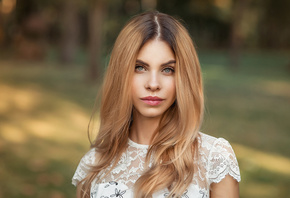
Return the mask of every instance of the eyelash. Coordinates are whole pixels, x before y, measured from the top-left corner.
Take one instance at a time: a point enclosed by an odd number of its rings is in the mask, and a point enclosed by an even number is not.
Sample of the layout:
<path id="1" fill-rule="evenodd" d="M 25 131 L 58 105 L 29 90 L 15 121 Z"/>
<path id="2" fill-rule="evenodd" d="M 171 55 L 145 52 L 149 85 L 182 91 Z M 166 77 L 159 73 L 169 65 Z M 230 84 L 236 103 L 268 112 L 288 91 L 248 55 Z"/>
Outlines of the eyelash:
<path id="1" fill-rule="evenodd" d="M 171 70 L 170 71 L 170 73 L 174 73 L 175 71 L 173 67 L 166 67 L 162 69 L 162 72 L 166 70 L 167 69 Z M 140 67 L 146 70 L 147 69 L 143 66 L 141 65 L 136 65 L 135 67 L 135 71 L 138 71 L 136 72 L 141 71 L 137 69 L 139 68 L 140 68 Z M 168 72 L 164 72 L 167 73 L 168 75 Z"/>
<path id="2" fill-rule="evenodd" d="M 145 67 L 141 65 L 136 65 L 135 67 L 135 71 L 138 71 L 137 68 L 141 68 L 140 67 L 144 69 L 145 69 Z"/>
<path id="3" fill-rule="evenodd" d="M 167 69 L 171 70 L 170 71 L 170 73 L 174 73 L 175 72 L 174 68 L 170 67 L 167 67 L 162 70 L 163 71 Z"/>

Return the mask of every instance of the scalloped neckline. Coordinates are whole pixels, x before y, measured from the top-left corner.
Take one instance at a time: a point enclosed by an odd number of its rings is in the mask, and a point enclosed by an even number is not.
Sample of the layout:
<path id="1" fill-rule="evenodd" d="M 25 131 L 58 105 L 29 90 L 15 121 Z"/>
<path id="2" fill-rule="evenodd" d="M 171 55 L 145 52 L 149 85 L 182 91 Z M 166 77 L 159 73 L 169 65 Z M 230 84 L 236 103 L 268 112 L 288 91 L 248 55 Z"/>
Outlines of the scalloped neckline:
<path id="1" fill-rule="evenodd" d="M 128 144 L 133 147 L 141 149 L 148 149 L 149 145 L 141 144 L 135 142 L 129 138 L 128 139 Z"/>

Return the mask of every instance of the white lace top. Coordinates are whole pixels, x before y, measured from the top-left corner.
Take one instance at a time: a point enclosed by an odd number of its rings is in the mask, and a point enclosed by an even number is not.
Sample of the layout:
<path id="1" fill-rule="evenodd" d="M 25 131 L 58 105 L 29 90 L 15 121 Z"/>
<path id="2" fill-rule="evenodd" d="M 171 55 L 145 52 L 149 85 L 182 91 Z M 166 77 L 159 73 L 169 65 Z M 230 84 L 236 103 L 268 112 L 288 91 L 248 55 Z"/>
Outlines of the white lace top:
<path id="1" fill-rule="evenodd" d="M 199 162 L 191 184 L 189 185 L 187 189 L 181 197 L 184 198 L 209 198 L 209 185 L 213 182 L 218 183 L 228 174 L 240 183 L 240 173 L 238 163 L 233 150 L 229 142 L 222 138 L 217 138 L 201 133 L 198 139 L 199 143 Z M 144 165 L 148 147 L 147 145 L 138 144 L 129 139 L 127 150 L 122 155 L 116 167 L 105 178 L 100 181 L 96 182 L 96 179 L 91 185 L 91 198 L 110 198 L 114 197 L 123 198 L 133 198 L 133 185 L 145 169 Z M 96 152 L 93 147 L 81 160 L 73 177 L 72 182 L 75 186 L 86 176 L 89 170 L 89 165 L 94 165 L 96 158 Z M 153 198 L 165 198 L 169 193 L 168 189 L 164 189 L 153 194 Z M 105 171 L 104 171 L 99 174 L 101 179 Z"/>

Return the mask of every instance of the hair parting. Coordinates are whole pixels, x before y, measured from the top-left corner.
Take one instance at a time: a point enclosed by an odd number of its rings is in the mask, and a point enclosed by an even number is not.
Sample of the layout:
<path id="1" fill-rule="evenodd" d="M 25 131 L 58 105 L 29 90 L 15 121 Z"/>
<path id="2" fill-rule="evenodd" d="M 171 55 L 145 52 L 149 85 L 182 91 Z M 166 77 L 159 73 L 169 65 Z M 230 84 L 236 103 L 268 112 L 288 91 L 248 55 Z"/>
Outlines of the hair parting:
<path id="1" fill-rule="evenodd" d="M 157 34 L 156 39 L 160 38 L 160 27 L 157 16 L 155 15 L 154 19 L 157 25 Z"/>

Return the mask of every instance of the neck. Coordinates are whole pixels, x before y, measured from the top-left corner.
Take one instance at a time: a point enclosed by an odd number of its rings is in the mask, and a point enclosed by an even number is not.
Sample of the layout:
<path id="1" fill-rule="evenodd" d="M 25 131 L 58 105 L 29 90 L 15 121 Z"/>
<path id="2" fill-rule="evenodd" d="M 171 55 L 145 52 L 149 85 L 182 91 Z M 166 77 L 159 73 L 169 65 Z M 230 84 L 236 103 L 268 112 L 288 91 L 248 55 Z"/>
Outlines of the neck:
<path id="1" fill-rule="evenodd" d="M 150 145 L 153 135 L 159 124 L 160 118 L 161 117 L 152 118 L 144 117 L 139 114 L 135 113 L 135 115 L 133 112 L 133 121 L 130 130 L 130 134 L 129 136 L 131 140 L 139 144 Z"/>

